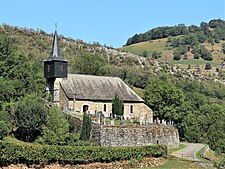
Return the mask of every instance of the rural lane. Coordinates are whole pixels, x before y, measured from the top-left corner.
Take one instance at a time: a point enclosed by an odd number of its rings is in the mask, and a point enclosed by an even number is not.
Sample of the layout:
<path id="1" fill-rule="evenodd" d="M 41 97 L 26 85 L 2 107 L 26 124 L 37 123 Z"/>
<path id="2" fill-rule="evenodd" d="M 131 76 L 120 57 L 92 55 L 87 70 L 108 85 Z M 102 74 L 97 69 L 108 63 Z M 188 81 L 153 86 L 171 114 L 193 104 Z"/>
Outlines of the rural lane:
<path id="1" fill-rule="evenodd" d="M 173 155 L 180 158 L 184 158 L 189 160 L 198 161 L 202 161 L 197 158 L 196 157 L 196 153 L 200 150 L 205 146 L 205 144 L 195 143 L 190 143 L 182 142 L 180 143 L 185 145 L 185 148 L 174 152 L 171 154 Z"/>

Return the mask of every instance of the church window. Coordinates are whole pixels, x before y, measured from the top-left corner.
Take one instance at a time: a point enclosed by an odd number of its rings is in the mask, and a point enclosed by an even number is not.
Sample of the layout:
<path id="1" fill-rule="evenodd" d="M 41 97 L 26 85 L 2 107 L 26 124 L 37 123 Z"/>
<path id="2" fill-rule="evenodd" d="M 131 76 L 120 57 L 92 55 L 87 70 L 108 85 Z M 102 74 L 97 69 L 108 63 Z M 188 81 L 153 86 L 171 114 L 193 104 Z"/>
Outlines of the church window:
<path id="1" fill-rule="evenodd" d="M 47 67 L 47 71 L 50 72 L 50 65 L 48 63 Z"/>
<path id="2" fill-rule="evenodd" d="M 60 71 L 63 72 L 63 64 L 60 64 Z"/>
<path id="3" fill-rule="evenodd" d="M 134 111 L 134 106 L 132 105 L 130 105 L 130 113 L 133 113 Z"/>
<path id="4" fill-rule="evenodd" d="M 105 113 L 107 109 L 107 105 L 105 103 L 103 106 L 103 110 Z"/>

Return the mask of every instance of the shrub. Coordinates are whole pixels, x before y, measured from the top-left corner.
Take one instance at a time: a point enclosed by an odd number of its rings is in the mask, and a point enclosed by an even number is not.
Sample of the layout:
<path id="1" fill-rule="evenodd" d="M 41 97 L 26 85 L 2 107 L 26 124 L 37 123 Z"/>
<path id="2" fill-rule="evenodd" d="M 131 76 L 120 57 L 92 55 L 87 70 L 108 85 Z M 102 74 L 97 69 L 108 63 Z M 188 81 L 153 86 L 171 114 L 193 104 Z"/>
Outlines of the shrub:
<path id="1" fill-rule="evenodd" d="M 152 58 L 155 59 L 157 59 L 162 56 L 160 55 L 163 53 L 154 51 L 152 54 Z"/>
<path id="2" fill-rule="evenodd" d="M 124 107 L 123 100 L 120 98 L 118 94 L 115 94 L 114 99 L 112 101 L 112 110 L 113 118 L 115 115 L 119 115 L 123 116 L 124 112 Z"/>
<path id="3" fill-rule="evenodd" d="M 210 63 L 206 63 L 205 68 L 205 70 L 210 70 L 212 67 Z"/>
<path id="4" fill-rule="evenodd" d="M 26 97 L 17 102 L 17 104 L 15 108 L 15 112 L 13 115 L 13 126 L 18 129 L 15 132 L 15 136 L 19 139 L 25 141 L 33 141 L 39 136 L 40 136 L 42 130 L 42 126 L 46 123 L 46 110 L 43 103 L 43 100 L 42 100 L 36 96 L 32 95 L 28 96 L 26 96 Z"/>
<path id="5" fill-rule="evenodd" d="M 7 123 L 3 121 L 0 121 L 0 140 L 4 138 L 4 137 L 8 135 L 9 131 L 9 129 Z"/>
<path id="6" fill-rule="evenodd" d="M 91 126 L 92 121 L 91 120 L 90 116 L 85 113 L 84 112 L 83 119 L 83 123 L 81 133 L 81 137 L 79 138 L 83 141 L 88 141 L 90 140 Z"/>
<path id="7" fill-rule="evenodd" d="M 46 163 L 53 162 L 77 164 L 95 162 L 110 162 L 122 160 L 129 160 L 133 158 L 140 159 L 143 157 L 167 157 L 167 150 L 166 146 L 158 145 L 145 146 L 129 147 L 112 147 L 90 146 L 66 146 L 44 145 L 36 144 L 20 142 L 13 140 L 10 141 L 0 141 L 0 161 L 1 165 L 5 165 L 11 163 L 24 163 L 28 164 L 45 162 Z"/>
<path id="8" fill-rule="evenodd" d="M 64 116 L 63 112 L 56 107 L 52 107 L 47 113 L 47 120 L 46 127 L 43 128 L 42 137 L 41 137 L 36 141 L 39 143 L 53 145 L 65 145 L 65 139 L 67 138 L 69 131 L 69 124 L 67 120 Z"/>

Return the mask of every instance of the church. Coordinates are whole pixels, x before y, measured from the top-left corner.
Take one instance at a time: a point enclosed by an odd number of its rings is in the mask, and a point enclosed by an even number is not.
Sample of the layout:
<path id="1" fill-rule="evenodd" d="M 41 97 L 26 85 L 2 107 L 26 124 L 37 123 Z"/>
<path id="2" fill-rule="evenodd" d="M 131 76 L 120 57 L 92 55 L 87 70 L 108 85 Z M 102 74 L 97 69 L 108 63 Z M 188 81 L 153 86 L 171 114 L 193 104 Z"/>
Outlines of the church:
<path id="1" fill-rule="evenodd" d="M 78 113 L 82 113 L 87 112 L 91 114 L 95 114 L 95 112 L 100 112 L 106 117 L 111 117 L 112 113 L 112 101 L 116 94 L 123 100 L 124 106 L 124 119 L 130 119 L 135 118 L 144 120 L 148 122 L 152 122 L 153 118 L 153 113 L 151 109 L 145 104 L 144 100 L 137 95 L 133 90 L 118 77 L 112 77 L 100 76 L 77 74 L 68 74 L 67 69 L 68 61 L 64 59 L 60 53 L 58 42 L 58 38 L 57 31 L 55 31 L 53 40 L 52 51 L 49 57 L 44 62 L 44 75 L 46 79 L 47 89 L 49 90 L 53 100 L 55 104 L 64 110 L 74 111 Z"/>

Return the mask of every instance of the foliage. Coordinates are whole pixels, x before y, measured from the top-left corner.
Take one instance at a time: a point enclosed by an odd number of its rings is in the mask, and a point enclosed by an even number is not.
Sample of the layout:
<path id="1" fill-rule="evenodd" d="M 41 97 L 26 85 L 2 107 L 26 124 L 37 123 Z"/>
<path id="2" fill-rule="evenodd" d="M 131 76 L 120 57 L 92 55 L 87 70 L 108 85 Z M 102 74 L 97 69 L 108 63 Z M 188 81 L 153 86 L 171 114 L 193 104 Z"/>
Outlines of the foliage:
<path id="1" fill-rule="evenodd" d="M 1 140 L 8 135 L 9 131 L 9 128 L 6 122 L 2 121 L 0 121 L 0 140 Z"/>
<path id="2" fill-rule="evenodd" d="M 123 116 L 124 112 L 124 107 L 123 100 L 120 98 L 118 94 L 115 94 L 115 96 L 112 101 L 112 110 L 113 118 L 115 115 L 119 115 Z"/>
<path id="3" fill-rule="evenodd" d="M 66 143 L 66 138 L 68 137 L 69 129 L 69 124 L 67 120 L 64 116 L 63 112 L 58 109 L 58 107 L 52 107 L 47 113 L 47 121 L 46 125 L 43 129 L 42 136 L 36 141 L 39 143 L 51 145 L 65 145 Z"/>
<path id="4" fill-rule="evenodd" d="M 206 63 L 205 68 L 205 70 L 209 70 L 213 67 L 212 66 L 210 63 Z"/>
<path id="5" fill-rule="evenodd" d="M 144 93 L 144 97 L 146 101 L 146 104 L 153 110 L 155 119 L 156 118 L 159 118 L 160 120 L 165 119 L 170 120 L 168 119 L 174 118 L 175 113 L 178 111 L 178 107 L 183 103 L 184 95 L 183 97 L 183 92 L 175 87 L 175 86 L 168 82 L 164 82 L 159 79 L 155 78 L 153 78 L 146 87 Z"/>
<path id="6" fill-rule="evenodd" d="M 83 121 L 81 133 L 80 139 L 83 141 L 89 141 L 90 139 L 91 130 L 92 124 L 91 118 L 88 114 L 84 113 L 83 117 Z"/>
<path id="7" fill-rule="evenodd" d="M 221 47 L 222 47 L 222 50 L 225 55 L 225 43 L 223 43 Z"/>
<path id="8" fill-rule="evenodd" d="M 69 163 L 75 164 L 97 162 L 110 162 L 122 160 L 128 160 L 139 156 L 146 157 L 150 156 L 153 157 L 167 157 L 167 147 L 160 145 L 145 146 L 129 147 L 118 147 L 116 148 L 112 147 L 90 146 L 66 146 L 42 145 L 29 143 L 17 142 L 13 140 L 8 141 L 0 141 L 0 161 L 2 165 L 9 163 L 16 163 L 20 162 L 28 164 L 45 162 L 46 163 L 50 162 Z"/>
<path id="9" fill-rule="evenodd" d="M 43 100 L 34 95 L 29 95 L 19 100 L 16 105 L 14 114 L 12 114 L 13 122 L 13 126 L 16 128 L 15 135 L 18 139 L 25 141 L 33 141 L 39 136 L 40 136 L 42 130 L 42 126 L 46 123 L 46 110 L 43 103 Z"/>
<path id="10" fill-rule="evenodd" d="M 144 50 L 143 53 L 143 57 L 147 57 L 148 55 L 148 51 Z"/>
<path id="11" fill-rule="evenodd" d="M 157 117 L 167 119 L 171 118 L 174 122 L 174 126 L 178 128 L 180 139 L 192 142 L 207 143 L 214 151 L 221 153 L 225 153 L 224 145 L 225 141 L 225 132 L 224 128 L 225 124 L 225 102 L 222 100 L 225 99 L 225 88 L 223 84 L 212 82 L 202 82 L 194 81 L 186 79 L 175 79 L 174 77 L 166 75 L 161 75 L 157 78 L 155 78 L 150 81 L 148 86 L 145 89 L 145 98 L 146 102 L 153 110 L 155 119 Z M 166 103 L 170 103 L 169 105 L 172 105 L 170 102 L 177 100 L 173 98 L 173 91 L 168 97 L 169 86 L 171 89 L 171 85 L 175 89 L 182 93 L 180 104 L 177 104 L 177 108 L 172 108 L 168 107 Z"/>
<path id="12" fill-rule="evenodd" d="M 162 53 L 161 52 L 157 52 L 155 50 L 152 54 L 152 58 L 155 59 L 156 59 L 160 58 Z"/>
<path id="13" fill-rule="evenodd" d="M 81 53 L 77 55 L 72 64 L 73 70 L 75 72 L 81 74 L 101 75 L 106 75 L 108 71 L 106 66 L 106 62 L 104 60 L 100 55 L 88 53 L 86 52 L 81 52 Z"/>
<path id="14" fill-rule="evenodd" d="M 187 27 L 185 25 L 181 24 L 180 25 L 168 27 L 169 26 L 164 27 L 160 27 L 152 29 L 145 33 L 141 34 L 135 34 L 133 37 L 129 38 L 126 44 L 127 45 L 129 45 L 141 42 L 150 40 L 163 38 L 167 37 L 172 36 L 182 35 L 187 33 Z"/>

